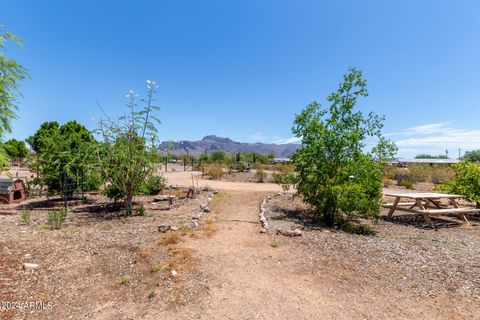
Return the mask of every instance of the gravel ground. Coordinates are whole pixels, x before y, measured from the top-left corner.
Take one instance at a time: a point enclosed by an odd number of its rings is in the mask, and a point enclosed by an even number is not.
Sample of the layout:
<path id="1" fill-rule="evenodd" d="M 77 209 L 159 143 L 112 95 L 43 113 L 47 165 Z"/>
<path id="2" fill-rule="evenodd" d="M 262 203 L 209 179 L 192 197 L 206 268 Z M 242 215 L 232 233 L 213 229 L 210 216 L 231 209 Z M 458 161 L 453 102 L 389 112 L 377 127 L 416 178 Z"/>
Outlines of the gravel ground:
<path id="1" fill-rule="evenodd" d="M 135 200 L 146 204 L 147 216 L 118 217 L 111 214 L 105 216 L 87 211 L 98 204 L 98 196 L 90 205 L 72 207 L 64 225 L 58 230 L 47 230 L 45 226 L 47 210 L 32 210 L 32 221 L 30 225 L 23 224 L 19 215 L 0 215 L 0 294 L 3 305 L 0 314 L 0 319 L 80 319 L 84 318 L 137 319 L 150 309 L 159 307 L 165 314 L 188 301 L 205 294 L 204 284 L 207 280 L 195 267 L 195 255 L 181 243 L 168 245 L 161 242 L 164 235 L 157 230 L 159 225 L 186 226 L 177 233 L 183 233 L 185 237 L 202 237 L 201 233 L 188 230 L 193 217 L 199 214 L 199 204 L 205 203 L 206 195 L 202 194 L 184 205 L 172 210 L 152 210 L 159 205 L 151 204 L 153 197 L 140 197 Z M 17 306 L 16 310 L 5 302 L 44 302 L 44 310 L 25 309 Z M 35 263 L 40 267 L 33 272 L 22 270 L 23 263 Z M 153 264 L 159 264 L 159 270 L 151 271 Z M 173 276 L 172 269 L 178 274 Z"/>
<path id="2" fill-rule="evenodd" d="M 377 233 L 373 236 L 363 236 L 312 226 L 309 218 L 303 214 L 305 207 L 300 198 L 293 200 L 291 195 L 274 196 L 267 206 L 267 215 L 271 229 L 283 229 L 302 228 L 303 238 L 291 238 L 280 236 L 283 242 L 298 248 L 294 255 L 295 267 L 324 279 L 337 279 L 334 290 L 341 293 L 342 298 L 361 305 L 371 304 L 373 311 L 382 299 L 395 299 L 412 302 L 411 308 L 428 300 L 438 309 L 438 318 L 478 319 L 480 315 L 480 227 L 478 218 L 471 217 L 472 227 L 463 227 L 453 220 L 435 220 L 436 230 L 424 227 L 422 219 L 416 220 L 409 214 L 399 215 L 390 221 L 385 218 L 386 209 L 378 221 L 370 221 Z"/>

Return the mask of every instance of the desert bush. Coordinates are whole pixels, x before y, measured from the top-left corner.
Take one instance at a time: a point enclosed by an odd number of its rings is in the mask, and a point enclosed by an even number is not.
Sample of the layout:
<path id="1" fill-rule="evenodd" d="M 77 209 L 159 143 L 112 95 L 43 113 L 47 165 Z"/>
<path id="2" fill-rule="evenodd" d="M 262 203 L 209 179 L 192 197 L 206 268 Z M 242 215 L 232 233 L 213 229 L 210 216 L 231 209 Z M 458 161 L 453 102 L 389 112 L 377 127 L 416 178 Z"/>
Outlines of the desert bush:
<path id="1" fill-rule="evenodd" d="M 147 294 L 147 298 L 151 299 L 155 297 L 156 295 L 156 291 L 154 289 L 150 289 L 152 290 L 149 290 Z"/>
<path id="2" fill-rule="evenodd" d="M 455 177 L 455 170 L 450 167 L 444 166 L 440 167 L 439 165 L 438 167 L 434 166 L 430 173 L 430 177 L 429 179 L 432 183 L 437 184 L 445 183 L 449 181 Z"/>
<path id="3" fill-rule="evenodd" d="M 66 209 L 59 209 L 51 211 L 48 214 L 47 225 L 51 230 L 55 229 L 59 229 L 63 224 L 66 218 L 67 214 L 67 213 Z"/>
<path id="4" fill-rule="evenodd" d="M 412 182 L 408 180 L 401 180 L 399 184 L 401 186 L 405 187 L 407 189 L 414 189 L 414 186 Z"/>
<path id="5" fill-rule="evenodd" d="M 164 236 L 159 242 L 159 244 L 169 245 L 170 244 L 175 244 L 179 243 L 181 239 L 179 235 L 176 231 L 168 231 Z"/>
<path id="6" fill-rule="evenodd" d="M 150 268 L 150 272 L 153 273 L 154 273 L 158 272 L 161 268 L 160 264 L 156 263 L 154 264 L 152 264 Z"/>
<path id="7" fill-rule="evenodd" d="M 203 166 L 203 170 L 204 174 L 208 175 L 210 178 L 215 180 L 220 178 L 223 176 L 224 172 L 224 166 L 223 166 L 219 164 L 209 164 Z"/>
<path id="8" fill-rule="evenodd" d="M 123 285 L 129 284 L 132 280 L 133 279 L 131 275 L 125 274 L 120 277 L 119 283 Z"/>
<path id="9" fill-rule="evenodd" d="M 257 181 L 258 182 L 264 182 L 265 178 L 266 178 L 266 174 L 264 170 L 262 169 L 257 169 L 255 173 L 255 178 Z"/>
<path id="10" fill-rule="evenodd" d="M 345 232 L 360 235 L 374 235 L 375 233 L 374 229 L 369 225 L 367 224 L 361 224 L 345 223 L 342 227 L 342 228 Z"/>
<path id="11" fill-rule="evenodd" d="M 419 164 L 411 164 L 407 166 L 410 178 L 409 180 L 413 183 L 423 182 L 427 182 L 429 178 L 429 175 L 431 171 L 431 167 L 429 165 Z"/>
<path id="12" fill-rule="evenodd" d="M 383 178 L 382 181 L 382 183 L 384 187 L 388 187 L 393 185 L 395 181 L 392 179 L 387 178 Z"/>
<path id="13" fill-rule="evenodd" d="M 236 171 L 241 172 L 245 171 L 246 167 L 245 163 L 243 162 L 234 162 L 236 163 L 232 163 L 229 167 L 229 171 Z"/>
<path id="14" fill-rule="evenodd" d="M 31 214 L 29 210 L 23 209 L 21 213 L 21 218 L 23 223 L 27 225 L 29 225 L 31 222 Z"/>
<path id="15" fill-rule="evenodd" d="M 474 163 L 466 161 L 463 161 L 452 166 L 457 175 L 453 179 L 449 181 L 444 184 L 439 185 L 437 188 L 441 191 L 449 193 L 459 194 L 465 196 L 468 200 L 476 202 L 477 208 L 480 208 L 480 167 Z"/>
<path id="16" fill-rule="evenodd" d="M 141 183 L 137 192 L 141 194 L 148 195 L 158 195 L 161 191 L 165 189 L 166 185 L 166 180 L 163 176 L 159 176 L 149 175 L 142 184 Z"/>

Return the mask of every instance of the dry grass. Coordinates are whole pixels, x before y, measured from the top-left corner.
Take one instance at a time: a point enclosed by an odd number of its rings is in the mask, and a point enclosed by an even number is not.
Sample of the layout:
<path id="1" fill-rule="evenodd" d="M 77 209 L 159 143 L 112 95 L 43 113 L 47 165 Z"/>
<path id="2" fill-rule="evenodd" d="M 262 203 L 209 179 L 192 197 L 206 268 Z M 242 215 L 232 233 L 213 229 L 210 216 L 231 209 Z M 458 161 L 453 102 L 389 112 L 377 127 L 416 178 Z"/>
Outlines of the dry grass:
<path id="1" fill-rule="evenodd" d="M 133 279 L 131 275 L 127 274 L 126 274 L 122 276 L 121 275 L 119 282 L 121 285 L 125 285 L 130 283 L 132 280 Z"/>
<path id="2" fill-rule="evenodd" d="M 163 238 L 159 240 L 159 244 L 168 245 L 177 244 L 181 241 L 181 237 L 177 231 L 168 231 L 163 237 Z"/>
<path id="3" fill-rule="evenodd" d="M 215 235 L 216 229 L 216 228 L 212 219 L 207 219 L 209 220 L 206 220 L 203 226 L 203 231 L 206 236 L 209 237 L 213 236 L 214 233 Z"/>
<path id="4" fill-rule="evenodd" d="M 150 248 L 145 248 L 140 251 L 139 256 L 144 259 L 149 258 L 152 254 L 152 249 Z"/>
<path id="5" fill-rule="evenodd" d="M 168 250 L 171 256 L 170 257 L 166 264 L 166 270 L 170 275 L 172 270 L 178 271 L 181 270 L 185 270 L 191 267 L 192 255 L 192 249 L 188 248 L 172 248 Z"/>

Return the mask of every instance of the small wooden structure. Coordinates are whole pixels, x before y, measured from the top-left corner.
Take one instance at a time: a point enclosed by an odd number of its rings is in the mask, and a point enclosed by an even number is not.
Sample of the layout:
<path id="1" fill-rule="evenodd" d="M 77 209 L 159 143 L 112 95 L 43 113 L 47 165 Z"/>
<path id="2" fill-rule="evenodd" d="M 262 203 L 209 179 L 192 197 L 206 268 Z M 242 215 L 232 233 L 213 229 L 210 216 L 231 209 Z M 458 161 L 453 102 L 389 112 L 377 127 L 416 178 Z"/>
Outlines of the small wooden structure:
<path id="1" fill-rule="evenodd" d="M 480 212 L 480 209 L 466 208 L 460 208 L 457 200 L 465 197 L 461 195 L 434 193 L 420 193 L 400 193 L 384 194 L 384 196 L 396 198 L 394 202 L 384 204 L 383 207 L 390 208 L 388 215 L 389 219 L 395 211 L 403 211 L 417 214 L 418 215 L 423 215 L 425 221 L 429 226 L 434 227 L 429 216 L 440 215 L 454 215 L 461 221 L 469 226 L 469 222 L 466 216 Z M 442 198 L 448 199 L 453 208 L 445 208 L 440 206 L 438 202 Z M 403 198 L 412 199 L 412 202 L 399 202 Z M 435 209 L 429 209 L 430 206 Z"/>
<path id="2" fill-rule="evenodd" d="M 24 201 L 26 198 L 25 190 L 25 186 L 24 182 L 20 179 L 16 179 L 0 178 L 0 201 L 7 204 Z"/>

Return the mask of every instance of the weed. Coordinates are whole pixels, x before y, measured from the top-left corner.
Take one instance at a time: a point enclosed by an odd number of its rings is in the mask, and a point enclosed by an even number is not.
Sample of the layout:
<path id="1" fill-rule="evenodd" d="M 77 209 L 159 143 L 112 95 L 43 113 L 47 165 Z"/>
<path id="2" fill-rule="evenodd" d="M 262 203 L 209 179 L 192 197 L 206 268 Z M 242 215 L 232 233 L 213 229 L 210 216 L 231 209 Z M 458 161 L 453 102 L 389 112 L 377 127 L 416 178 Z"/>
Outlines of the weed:
<path id="1" fill-rule="evenodd" d="M 144 259 L 145 259 L 151 256 L 152 254 L 152 249 L 150 248 L 145 248 L 140 251 L 139 256 Z"/>
<path id="2" fill-rule="evenodd" d="M 131 276 L 127 274 L 121 276 L 119 282 L 121 285 L 125 285 L 130 283 L 132 280 L 132 276 Z"/>
<path id="3" fill-rule="evenodd" d="M 156 263 L 154 264 L 152 264 L 150 268 L 150 272 L 153 273 L 154 273 L 158 272 L 161 268 L 160 264 Z"/>
<path id="4" fill-rule="evenodd" d="M 63 224 L 65 220 L 67 215 L 67 211 L 64 209 L 58 209 L 49 212 L 48 215 L 47 226 L 48 224 L 49 229 L 53 230 L 54 229 L 59 229 Z"/>
<path id="5" fill-rule="evenodd" d="M 180 242 L 181 238 L 178 233 L 179 232 L 174 231 L 170 231 L 165 234 L 165 235 L 159 242 L 159 244 L 169 245 L 172 244 L 176 244 Z"/>
<path id="6" fill-rule="evenodd" d="M 414 189 L 413 183 L 411 181 L 405 180 L 401 180 L 400 182 L 400 186 L 402 186 L 406 188 L 407 189 Z"/>
<path id="7" fill-rule="evenodd" d="M 354 224 L 347 222 L 342 226 L 342 228 L 345 232 L 354 234 L 359 235 L 374 235 L 375 233 L 374 229 L 370 225 L 364 224 Z"/>
<path id="8" fill-rule="evenodd" d="M 264 182 L 265 178 L 266 178 L 266 174 L 264 170 L 262 169 L 257 169 L 255 173 L 255 178 L 257 181 L 258 182 Z"/>
<path id="9" fill-rule="evenodd" d="M 30 225 L 31 221 L 31 214 L 29 210 L 23 209 L 21 213 L 21 218 L 23 223 L 27 225 Z"/>
<path id="10" fill-rule="evenodd" d="M 203 230 L 205 234 L 207 237 L 211 237 L 216 231 L 216 229 L 212 220 L 211 219 L 207 219 L 203 226 Z"/>
<path id="11" fill-rule="evenodd" d="M 142 203 L 137 211 L 137 215 L 140 216 L 145 216 L 146 214 L 146 210 L 144 204 Z"/>
<path id="12" fill-rule="evenodd" d="M 149 290 L 147 294 L 147 298 L 151 299 L 155 297 L 156 295 L 156 291 L 154 289 L 150 289 L 152 290 Z"/>
<path id="13" fill-rule="evenodd" d="M 279 243 L 275 240 L 271 242 L 270 245 L 272 248 L 277 248 L 279 247 Z"/>

